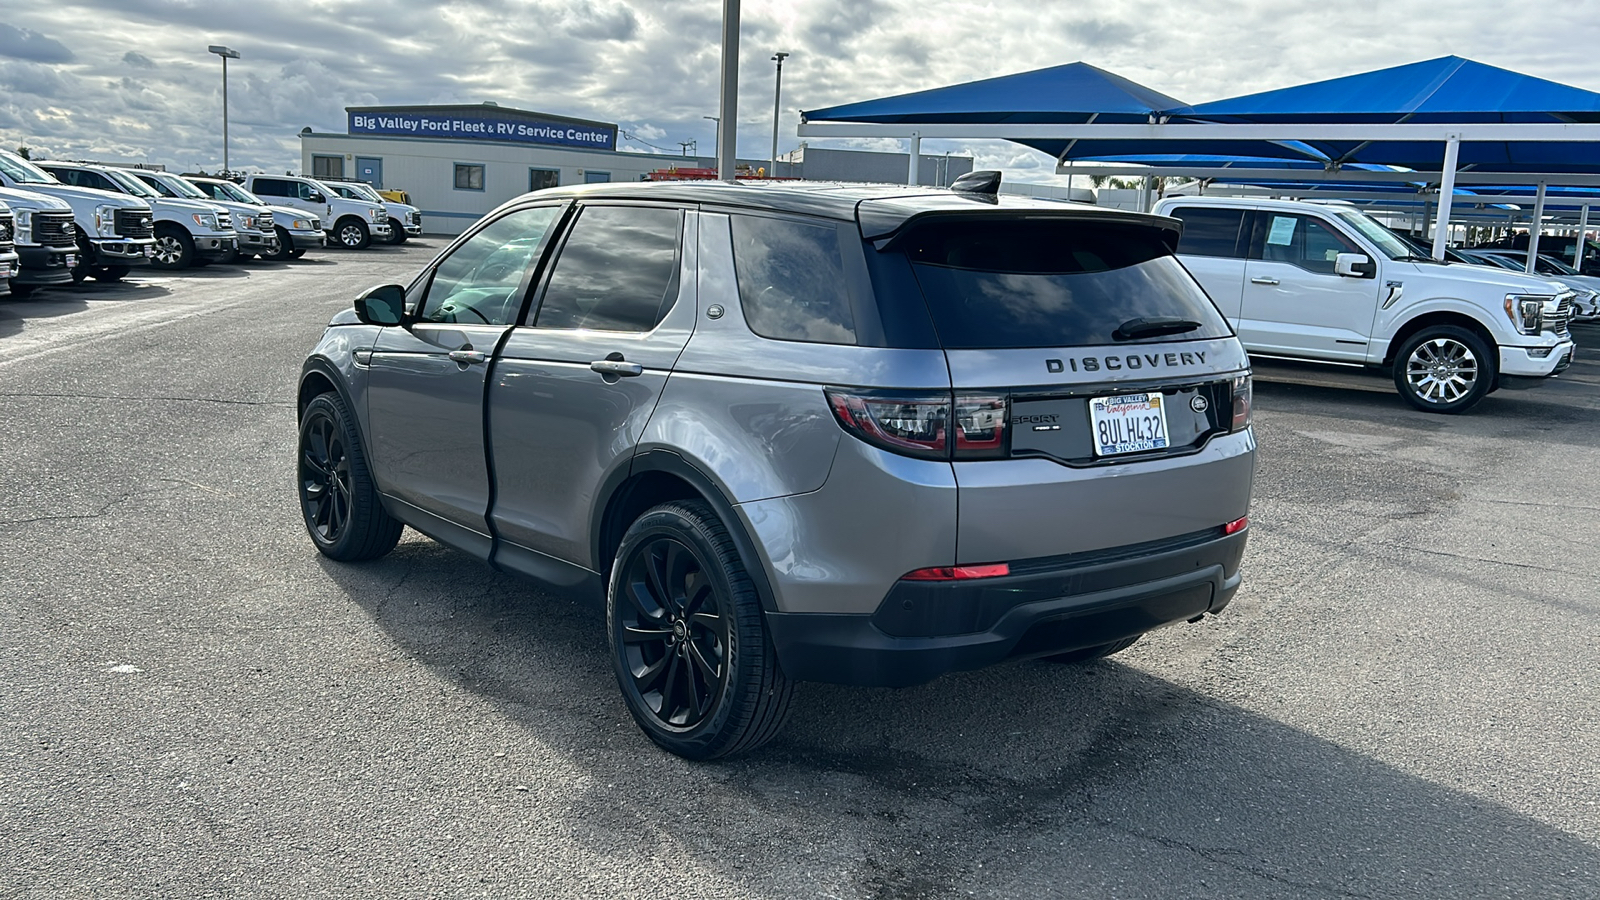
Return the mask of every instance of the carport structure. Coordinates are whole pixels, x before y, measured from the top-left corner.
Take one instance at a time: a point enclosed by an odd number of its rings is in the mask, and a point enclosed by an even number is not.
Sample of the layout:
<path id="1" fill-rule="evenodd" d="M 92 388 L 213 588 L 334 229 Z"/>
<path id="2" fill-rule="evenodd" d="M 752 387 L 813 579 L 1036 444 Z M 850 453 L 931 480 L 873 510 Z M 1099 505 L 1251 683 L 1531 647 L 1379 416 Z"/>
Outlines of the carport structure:
<path id="1" fill-rule="evenodd" d="M 922 138 L 1005 139 L 1052 154 L 1061 173 L 1074 161 L 1114 164 L 1096 173 L 1187 176 L 1250 183 L 1296 182 L 1347 186 L 1410 185 L 1419 193 L 1437 192 L 1433 256 L 1443 259 L 1457 185 L 1488 185 L 1481 201 L 1501 204 L 1518 189 L 1534 189 L 1529 270 L 1536 255 L 1549 186 L 1600 187 L 1600 94 L 1452 56 L 1192 106 L 1083 62 L 802 113 L 801 137 L 889 137 L 910 139 L 913 176 Z M 1562 201 L 1580 209 L 1580 230 L 1588 225 L 1589 204 L 1583 195 Z"/>

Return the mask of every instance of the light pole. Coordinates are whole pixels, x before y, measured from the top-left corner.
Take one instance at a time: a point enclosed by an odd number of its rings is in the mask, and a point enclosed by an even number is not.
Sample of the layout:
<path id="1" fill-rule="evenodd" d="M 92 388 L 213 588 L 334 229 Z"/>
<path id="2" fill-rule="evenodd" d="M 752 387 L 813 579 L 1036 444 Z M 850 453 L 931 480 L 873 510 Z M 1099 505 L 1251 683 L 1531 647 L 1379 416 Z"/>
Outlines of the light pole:
<path id="1" fill-rule="evenodd" d="M 740 0 L 724 0 L 723 5 L 721 76 L 717 158 L 717 176 L 719 180 L 736 180 L 736 144 L 738 69 L 740 17 Z"/>
<path id="2" fill-rule="evenodd" d="M 218 55 L 222 60 L 223 84 L 223 101 L 224 175 L 231 170 L 229 156 L 227 87 L 227 59 L 240 59 L 240 53 L 222 45 L 212 45 L 207 48 L 210 53 Z"/>
<path id="3" fill-rule="evenodd" d="M 779 51 L 772 58 L 776 63 L 776 72 L 772 152 L 768 172 L 768 177 L 775 177 L 779 135 L 781 100 L 781 76 L 784 59 L 791 54 L 787 52 Z"/>

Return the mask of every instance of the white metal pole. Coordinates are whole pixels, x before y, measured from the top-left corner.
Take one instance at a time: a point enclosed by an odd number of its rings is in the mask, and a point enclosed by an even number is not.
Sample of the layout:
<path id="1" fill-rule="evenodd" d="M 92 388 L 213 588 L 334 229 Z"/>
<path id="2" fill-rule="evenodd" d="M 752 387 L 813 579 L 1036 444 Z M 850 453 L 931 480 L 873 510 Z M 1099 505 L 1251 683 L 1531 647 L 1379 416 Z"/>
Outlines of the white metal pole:
<path id="1" fill-rule="evenodd" d="M 224 137 L 224 173 L 231 171 L 229 159 L 228 95 L 227 62 L 228 58 L 225 54 L 222 58 L 223 78 L 223 115 Z"/>
<path id="2" fill-rule="evenodd" d="M 774 55 L 773 59 L 776 63 L 772 150 L 769 164 L 768 177 L 775 177 L 779 138 L 781 101 L 781 78 L 783 61 L 790 53 L 780 51 Z"/>
<path id="3" fill-rule="evenodd" d="M 1437 218 L 1432 248 L 1432 255 L 1435 260 L 1444 261 L 1448 241 L 1459 152 L 1460 138 L 1453 134 L 1446 142 L 1441 181 Z"/>
<path id="4" fill-rule="evenodd" d="M 1590 206 L 1585 204 L 1581 209 L 1580 222 L 1574 250 L 1573 268 L 1581 273 L 1583 257 L 1586 247 L 1586 232 L 1589 220 Z"/>
<path id="5" fill-rule="evenodd" d="M 1542 226 L 1542 222 L 1546 199 L 1547 183 L 1542 181 L 1538 183 L 1533 217 L 1529 227 L 1529 240 L 1525 270 L 1529 274 L 1534 274 Z"/>
<path id="6" fill-rule="evenodd" d="M 722 56 L 717 157 L 717 179 L 730 181 L 736 179 L 736 138 L 738 109 L 737 101 L 740 11 L 740 0 L 724 0 L 722 44 Z"/>
<path id="7" fill-rule="evenodd" d="M 915 186 L 919 183 L 920 136 L 920 132 L 912 132 L 909 141 L 909 152 L 908 185 Z"/>

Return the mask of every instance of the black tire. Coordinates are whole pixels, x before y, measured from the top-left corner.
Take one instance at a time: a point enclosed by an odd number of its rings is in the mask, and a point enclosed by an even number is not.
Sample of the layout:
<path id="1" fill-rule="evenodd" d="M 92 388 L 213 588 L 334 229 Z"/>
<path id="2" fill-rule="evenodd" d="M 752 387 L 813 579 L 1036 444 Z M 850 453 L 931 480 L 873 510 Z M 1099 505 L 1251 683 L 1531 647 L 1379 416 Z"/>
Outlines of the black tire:
<path id="1" fill-rule="evenodd" d="M 39 285 L 11 283 L 10 288 L 12 299 L 27 299 L 34 295 L 38 289 Z"/>
<path id="2" fill-rule="evenodd" d="M 409 237 L 400 221 L 396 219 L 391 218 L 389 222 L 391 230 L 390 236 L 386 243 L 393 245 L 403 244 Z"/>
<path id="3" fill-rule="evenodd" d="M 169 225 L 158 226 L 155 233 L 156 251 L 150 262 L 153 267 L 165 270 L 179 270 L 190 267 L 195 262 L 195 248 L 191 236 L 181 228 Z"/>
<path id="4" fill-rule="evenodd" d="M 77 263 L 69 270 L 73 284 L 80 284 L 88 278 L 93 267 L 92 259 L 93 255 L 91 248 L 87 240 L 80 231 L 77 241 L 78 246 Z"/>
<path id="5" fill-rule="evenodd" d="M 338 221 L 334 231 L 336 242 L 346 250 L 359 250 L 367 248 L 371 242 L 370 230 L 366 223 L 354 217 L 347 217 Z"/>
<path id="6" fill-rule="evenodd" d="M 625 532 L 612 569 L 607 594 L 607 630 L 614 670 L 629 712 L 648 737 L 667 751 L 690 760 L 707 760 L 749 752 L 777 736 L 787 716 L 794 687 L 781 669 L 764 620 L 760 600 L 728 531 L 708 506 L 701 501 L 675 501 L 648 510 Z"/>
<path id="7" fill-rule="evenodd" d="M 1136 635 L 1132 637 L 1104 644 L 1039 658 L 1043 661 L 1060 664 L 1074 664 L 1083 663 L 1106 657 L 1122 651 L 1136 643 L 1143 635 Z"/>
<path id="8" fill-rule="evenodd" d="M 275 226 L 275 230 L 278 240 L 278 252 L 271 254 L 263 254 L 263 258 L 278 261 L 286 261 L 291 258 L 294 246 L 292 238 L 286 229 L 280 226 Z"/>
<path id="9" fill-rule="evenodd" d="M 404 525 L 384 511 L 366 463 L 355 424 L 338 394 L 329 392 L 315 397 L 302 412 L 298 444 L 297 489 L 306 528 L 319 552 L 332 559 L 349 562 L 374 559 L 389 553 L 399 540 Z"/>
<path id="10" fill-rule="evenodd" d="M 307 253 L 306 249 L 298 248 L 292 251 L 291 255 L 293 259 L 300 259 Z"/>
<path id="11" fill-rule="evenodd" d="M 109 266 L 95 266 L 89 274 L 97 281 L 105 283 L 113 283 L 119 281 L 131 272 L 131 267 L 124 265 L 113 265 Z"/>
<path id="12" fill-rule="evenodd" d="M 1477 405 L 1494 387 L 1498 377 L 1498 356 L 1493 346 L 1475 331 L 1456 325 L 1438 325 L 1424 328 L 1404 341 L 1395 355 L 1391 373 L 1398 392 L 1413 407 L 1423 411 L 1446 414 L 1462 413 Z"/>

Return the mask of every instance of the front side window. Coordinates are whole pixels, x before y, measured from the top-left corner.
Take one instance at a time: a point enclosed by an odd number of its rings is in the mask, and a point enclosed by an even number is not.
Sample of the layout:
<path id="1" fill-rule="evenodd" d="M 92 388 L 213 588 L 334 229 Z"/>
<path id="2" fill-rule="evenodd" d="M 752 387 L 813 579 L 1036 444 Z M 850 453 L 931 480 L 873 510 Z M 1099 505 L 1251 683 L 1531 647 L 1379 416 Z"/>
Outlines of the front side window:
<path id="1" fill-rule="evenodd" d="M 1052 348 L 1221 338 L 1232 334 L 1223 316 L 1169 250 L 1162 232 L 1147 226 L 1063 219 L 1032 219 L 940 222 L 937 218 L 913 228 L 882 252 L 901 252 L 908 258 L 942 346 L 950 349 Z M 1122 327 L 1140 318 L 1178 319 L 1182 331 L 1130 336 Z"/>
<path id="2" fill-rule="evenodd" d="M 1244 258 L 1240 239 L 1241 226 L 1245 219 L 1246 210 L 1196 207 L 1181 207 L 1171 211 L 1171 215 L 1185 222 L 1177 253 L 1185 255 Z"/>
<path id="3" fill-rule="evenodd" d="M 856 344 L 854 317 L 849 298 L 838 226 L 830 223 L 741 215 L 730 216 L 738 289 L 747 324 L 759 336 L 783 340 L 838 344 Z"/>
<path id="4" fill-rule="evenodd" d="M 1268 212 L 1263 214 L 1264 224 L 1260 234 L 1260 258 L 1266 261 L 1287 263 L 1320 274 L 1335 275 L 1335 259 L 1339 253 L 1360 253 L 1359 248 L 1354 243 L 1320 219 L 1307 216 L 1281 214 Z"/>
<path id="5" fill-rule="evenodd" d="M 317 192 L 317 189 L 311 185 L 304 182 L 295 182 L 295 196 L 300 200 L 312 202 L 312 194 Z"/>
<path id="6" fill-rule="evenodd" d="M 420 319 L 428 322 L 501 325 L 512 324 L 520 312 L 523 294 L 521 287 L 526 273 L 559 213 L 559 207 L 539 207 L 515 211 L 486 226 L 458 247 L 437 266 L 421 305 Z"/>
<path id="7" fill-rule="evenodd" d="M 460 190 L 467 190 L 480 191 L 484 190 L 484 165 L 456 163 L 454 167 L 454 188 Z"/>
<path id="8" fill-rule="evenodd" d="M 551 169 L 529 168 L 529 191 L 535 191 L 560 186 L 560 170 Z"/>
<path id="9" fill-rule="evenodd" d="M 682 216 L 681 210 L 666 208 L 623 207 L 586 207 L 577 220 L 557 260 L 534 323 L 539 328 L 578 329 L 648 333 L 660 322 L 675 301 Z"/>
<path id="10" fill-rule="evenodd" d="M 343 177 L 343 158 L 332 156 L 313 156 L 313 178 L 338 178 Z"/>

